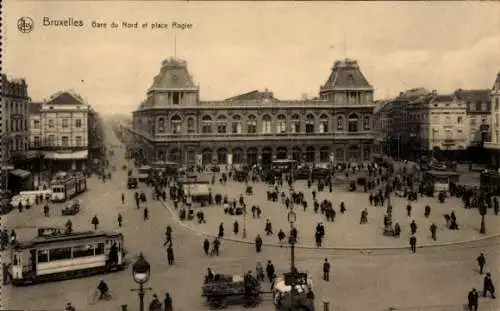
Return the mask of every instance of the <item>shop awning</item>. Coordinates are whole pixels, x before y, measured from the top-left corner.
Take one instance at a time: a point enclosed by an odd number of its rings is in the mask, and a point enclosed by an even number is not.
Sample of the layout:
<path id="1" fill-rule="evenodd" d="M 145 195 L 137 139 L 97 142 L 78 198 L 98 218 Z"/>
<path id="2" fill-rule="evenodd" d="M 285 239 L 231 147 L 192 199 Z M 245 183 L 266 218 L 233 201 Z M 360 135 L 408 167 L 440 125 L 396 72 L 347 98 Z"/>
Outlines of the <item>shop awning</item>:
<path id="1" fill-rule="evenodd" d="M 25 170 L 19 169 L 15 169 L 8 172 L 13 175 L 21 178 L 24 179 L 28 178 L 31 174 L 30 172 Z"/>
<path id="2" fill-rule="evenodd" d="M 83 151 L 69 152 L 61 152 L 45 151 L 44 154 L 45 159 L 60 160 L 80 160 L 87 159 L 88 155 L 88 150 L 81 150 Z"/>

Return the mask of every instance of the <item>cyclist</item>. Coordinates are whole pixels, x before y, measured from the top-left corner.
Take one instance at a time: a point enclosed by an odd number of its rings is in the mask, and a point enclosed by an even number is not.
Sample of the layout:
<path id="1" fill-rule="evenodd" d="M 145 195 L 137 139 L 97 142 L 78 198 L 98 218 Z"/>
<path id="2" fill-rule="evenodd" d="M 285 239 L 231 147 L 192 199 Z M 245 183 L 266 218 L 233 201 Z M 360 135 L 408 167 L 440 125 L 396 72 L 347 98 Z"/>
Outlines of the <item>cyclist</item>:
<path id="1" fill-rule="evenodd" d="M 104 281 L 105 280 L 101 279 L 100 280 L 99 284 L 97 288 L 99 290 L 100 294 L 98 300 L 100 300 L 106 297 L 109 297 L 109 289 L 107 285 Z"/>

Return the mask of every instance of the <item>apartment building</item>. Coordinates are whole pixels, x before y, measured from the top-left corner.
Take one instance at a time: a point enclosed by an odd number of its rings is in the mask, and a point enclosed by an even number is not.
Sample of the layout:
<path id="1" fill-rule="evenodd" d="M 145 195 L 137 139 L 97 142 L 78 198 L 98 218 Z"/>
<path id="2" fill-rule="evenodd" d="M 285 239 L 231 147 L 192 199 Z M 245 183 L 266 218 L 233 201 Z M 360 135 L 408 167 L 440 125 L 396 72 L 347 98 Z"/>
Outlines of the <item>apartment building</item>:
<path id="1" fill-rule="evenodd" d="M 79 95 L 68 91 L 64 91 L 55 94 L 41 104 L 39 108 L 31 118 L 32 128 L 30 140 L 33 148 L 42 151 L 45 160 L 48 160 L 52 171 L 61 169 L 66 170 L 83 168 L 88 155 L 88 117 L 90 108 Z"/>
<path id="2" fill-rule="evenodd" d="M 24 79 L 12 79 L 2 74 L 1 101 L 1 110 L 0 115 L 2 142 L 0 155 L 1 161 L 4 165 L 8 163 L 12 164 L 12 161 L 22 157 L 29 147 L 28 144 L 29 133 L 28 122 L 29 117 L 28 108 L 28 104 L 30 100 L 28 94 L 28 87 Z"/>
<path id="3" fill-rule="evenodd" d="M 500 166 L 500 72 L 498 72 L 496 79 L 492 88 L 490 92 L 491 106 L 491 138 L 489 142 L 485 143 L 485 146 L 488 150 L 490 159 L 489 163 L 494 167 L 499 168 Z"/>

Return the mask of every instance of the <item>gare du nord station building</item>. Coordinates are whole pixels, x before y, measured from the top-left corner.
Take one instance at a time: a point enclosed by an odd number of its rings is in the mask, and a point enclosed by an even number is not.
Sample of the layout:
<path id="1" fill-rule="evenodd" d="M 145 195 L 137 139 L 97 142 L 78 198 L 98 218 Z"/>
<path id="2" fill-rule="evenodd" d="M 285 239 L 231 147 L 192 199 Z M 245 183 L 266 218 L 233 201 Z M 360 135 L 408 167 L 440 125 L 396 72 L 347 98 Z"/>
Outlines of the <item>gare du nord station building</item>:
<path id="1" fill-rule="evenodd" d="M 176 59 L 163 60 L 159 73 L 147 93 L 147 98 L 133 114 L 132 124 L 121 125 L 121 131 L 125 138 L 131 154 L 143 164 L 159 161 L 177 162 L 181 165 L 199 165 L 216 164 L 227 165 L 242 164 L 246 165 L 267 164 L 276 159 L 290 159 L 315 165 L 322 163 L 358 162 L 370 160 L 374 145 L 373 119 L 372 114 L 374 109 L 373 88 L 361 72 L 357 61 L 347 59 L 335 62 L 329 77 L 319 91 L 319 98 L 312 100 L 281 100 L 274 98 L 273 93 L 255 91 L 218 101 L 200 101 L 200 88 L 194 82 L 189 72 L 185 61 Z"/>

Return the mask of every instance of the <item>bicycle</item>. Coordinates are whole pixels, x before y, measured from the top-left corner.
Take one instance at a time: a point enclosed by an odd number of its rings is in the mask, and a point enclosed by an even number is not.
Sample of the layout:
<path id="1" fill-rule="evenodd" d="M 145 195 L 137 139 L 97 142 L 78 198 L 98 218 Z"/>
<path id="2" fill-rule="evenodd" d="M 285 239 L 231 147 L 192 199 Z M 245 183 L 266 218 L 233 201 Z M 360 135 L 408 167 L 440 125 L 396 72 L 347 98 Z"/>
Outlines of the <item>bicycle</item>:
<path id="1" fill-rule="evenodd" d="M 90 304 L 96 304 L 98 301 L 103 300 L 108 301 L 112 299 L 109 289 L 107 293 L 103 294 L 103 296 L 101 299 L 101 294 L 100 290 L 96 289 L 95 289 L 92 294 L 90 298 Z"/>

